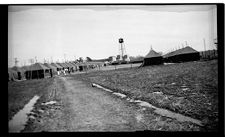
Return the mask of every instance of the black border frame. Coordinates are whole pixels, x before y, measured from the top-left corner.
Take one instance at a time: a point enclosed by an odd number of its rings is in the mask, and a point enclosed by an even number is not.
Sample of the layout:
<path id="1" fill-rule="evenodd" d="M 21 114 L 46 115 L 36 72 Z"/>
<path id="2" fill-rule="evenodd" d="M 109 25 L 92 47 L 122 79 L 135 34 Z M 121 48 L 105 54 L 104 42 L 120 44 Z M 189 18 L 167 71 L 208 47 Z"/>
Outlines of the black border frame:
<path id="1" fill-rule="evenodd" d="M 93 6 L 100 5 L 98 6 L 105 5 L 118 6 L 122 5 L 133 6 L 153 6 L 174 5 L 216 5 L 217 7 L 217 23 L 218 47 L 218 73 L 219 101 L 219 127 L 218 132 L 161 132 L 149 131 L 144 132 L 145 134 L 146 132 L 149 137 L 149 133 L 152 135 L 166 135 L 164 136 L 171 135 L 182 135 L 185 133 L 185 135 L 214 135 L 212 136 L 219 135 L 224 136 L 225 134 L 224 128 L 225 123 L 224 118 L 225 120 L 224 112 L 225 114 L 224 106 L 224 102 L 223 102 L 225 97 L 224 94 L 224 84 L 225 86 L 224 77 L 224 69 L 225 65 L 224 58 L 224 3 L 88 3 L 90 4 L 84 3 L 69 3 L 57 4 L 59 3 L 53 4 L 49 3 L 43 4 L 37 4 L 33 3 L 35 4 L 4 4 L 0 5 L 1 9 L 0 7 L 1 12 L 0 13 L 3 21 L 4 27 L 3 31 L 1 31 L 1 38 L 3 38 L 2 45 L 7 45 L 8 48 L 8 17 L 8 6 Z M 1 51 L 2 58 L 7 57 L 5 56 L 9 54 L 3 49 Z M 24 135 L 29 135 L 27 136 L 34 135 L 44 135 L 48 136 L 49 134 L 42 133 L 32 134 L 28 133 L 30 134 L 22 134 Z M 6 134 L 3 135 L 22 135 L 18 134 L 8 133 L 8 127 L 6 127 Z M 0 67 L 2 68 L 6 68 L 5 66 L 7 66 L 8 62 L 7 61 L 2 64 L 5 67 Z M 52 134 L 55 135 L 66 135 L 68 134 L 55 133 L 57 134 Z M 7 52 L 9 50 L 5 47 L 7 46 L 1 46 L 1 48 L 6 48 Z M 8 122 L 6 118 L 5 117 L 6 123 L 8 126 Z M 135 133 L 144 133 L 139 131 Z M 7 110 L 5 112 L 9 110 L 7 106 L 6 107 Z M 123 135 L 123 132 L 119 134 Z M 6 93 L 4 89 L 3 91 L 5 93 Z M 4 103 L 8 100 L 4 101 L 3 100 Z M 104 135 L 108 135 L 110 134 L 106 134 Z"/>

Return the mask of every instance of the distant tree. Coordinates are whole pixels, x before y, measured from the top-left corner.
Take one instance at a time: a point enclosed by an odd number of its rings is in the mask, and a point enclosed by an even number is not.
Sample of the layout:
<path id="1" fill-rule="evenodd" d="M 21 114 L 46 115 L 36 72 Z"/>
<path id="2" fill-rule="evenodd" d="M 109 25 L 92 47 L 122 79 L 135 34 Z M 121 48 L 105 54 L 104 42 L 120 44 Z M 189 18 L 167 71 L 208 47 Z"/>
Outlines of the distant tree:
<path id="1" fill-rule="evenodd" d="M 92 61 L 93 60 L 89 57 L 86 57 L 87 62 L 88 61 Z"/>
<path id="2" fill-rule="evenodd" d="M 161 55 L 163 55 L 163 52 L 157 52 Z"/>
<path id="3" fill-rule="evenodd" d="M 136 56 L 131 56 L 129 57 L 131 61 L 136 61 L 145 59 L 144 58 L 144 57 L 140 55 Z"/>
<path id="4" fill-rule="evenodd" d="M 83 58 L 81 57 L 79 57 L 79 62 L 84 62 Z"/>

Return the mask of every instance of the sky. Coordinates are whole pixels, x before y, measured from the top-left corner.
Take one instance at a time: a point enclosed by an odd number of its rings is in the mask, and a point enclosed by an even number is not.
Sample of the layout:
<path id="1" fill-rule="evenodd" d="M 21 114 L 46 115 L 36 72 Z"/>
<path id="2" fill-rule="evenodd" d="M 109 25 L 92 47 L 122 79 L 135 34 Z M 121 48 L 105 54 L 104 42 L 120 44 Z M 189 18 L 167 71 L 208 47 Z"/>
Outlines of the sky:
<path id="1" fill-rule="evenodd" d="M 38 62 L 43 62 L 44 59 L 62 62 L 66 57 L 66 60 L 73 60 L 78 57 L 97 59 L 107 58 L 110 56 L 115 56 L 119 54 L 119 46 L 118 39 L 123 37 L 126 53 L 130 56 L 145 56 L 149 51 L 151 46 L 157 52 L 167 53 L 186 45 L 185 40 L 187 44 L 198 51 L 204 51 L 204 45 L 203 39 L 205 39 L 206 46 L 206 50 L 211 49 L 216 49 L 212 39 L 217 38 L 216 6 L 212 5 L 163 5 L 159 6 L 153 5 L 143 6 L 145 5 L 125 5 L 121 6 L 111 5 L 93 5 L 85 6 L 71 5 L 69 6 L 9 6 L 8 13 L 8 62 L 9 68 L 15 64 L 15 58 L 17 58 L 19 66 L 26 64 L 29 65 L 29 59 L 36 57 Z"/>

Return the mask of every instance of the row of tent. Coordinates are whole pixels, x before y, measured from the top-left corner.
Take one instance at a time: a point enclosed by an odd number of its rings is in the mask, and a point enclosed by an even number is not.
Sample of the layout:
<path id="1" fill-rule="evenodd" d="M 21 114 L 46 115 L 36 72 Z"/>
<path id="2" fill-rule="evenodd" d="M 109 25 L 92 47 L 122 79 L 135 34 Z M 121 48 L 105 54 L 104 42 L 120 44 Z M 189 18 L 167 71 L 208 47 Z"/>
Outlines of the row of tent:
<path id="1" fill-rule="evenodd" d="M 182 48 L 177 50 L 164 55 L 162 55 L 159 53 L 158 53 L 151 48 L 149 52 L 145 57 L 143 62 L 141 66 L 158 65 L 158 64 L 169 63 L 175 63 L 191 61 L 195 61 L 200 60 L 200 53 L 191 47 L 189 46 Z"/>
<path id="2" fill-rule="evenodd" d="M 47 63 L 41 64 L 43 63 L 36 63 L 29 66 L 17 67 L 15 66 L 11 68 L 8 68 L 8 81 L 13 81 L 27 79 L 37 79 L 49 77 L 53 77 L 55 75 L 64 75 L 72 73 L 78 71 L 82 71 L 95 68 L 104 66 L 104 63 L 100 62 L 91 62 L 81 63 L 67 62 L 65 63 L 50 63 L 52 64 Z"/>

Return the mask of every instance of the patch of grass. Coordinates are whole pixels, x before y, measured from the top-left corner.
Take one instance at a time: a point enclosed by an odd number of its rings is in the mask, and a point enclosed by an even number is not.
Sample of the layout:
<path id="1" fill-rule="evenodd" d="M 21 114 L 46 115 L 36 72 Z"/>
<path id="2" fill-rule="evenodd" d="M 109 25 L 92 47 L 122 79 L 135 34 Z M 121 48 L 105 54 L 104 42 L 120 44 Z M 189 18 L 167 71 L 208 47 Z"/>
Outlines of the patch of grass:
<path id="1" fill-rule="evenodd" d="M 36 95 L 41 96 L 47 91 L 48 86 L 52 84 L 53 80 L 53 78 L 49 78 L 45 79 L 39 79 L 29 80 L 17 82 L 9 82 L 8 85 L 8 120 L 9 120 L 21 109 Z"/>
<path id="2" fill-rule="evenodd" d="M 130 97 L 136 99 L 140 99 L 148 102 L 154 105 L 159 107 L 168 109 L 200 120 L 204 122 L 206 125 L 207 130 L 217 130 L 218 126 L 218 65 L 217 60 L 210 60 L 212 61 L 199 62 L 201 61 L 166 65 L 151 66 L 139 68 L 130 68 L 107 71 L 100 71 L 92 73 L 80 74 L 73 77 L 75 78 L 79 78 L 89 82 L 97 83 L 105 87 L 121 93 L 125 94 Z M 161 93 L 163 94 L 156 94 L 153 92 Z"/>

